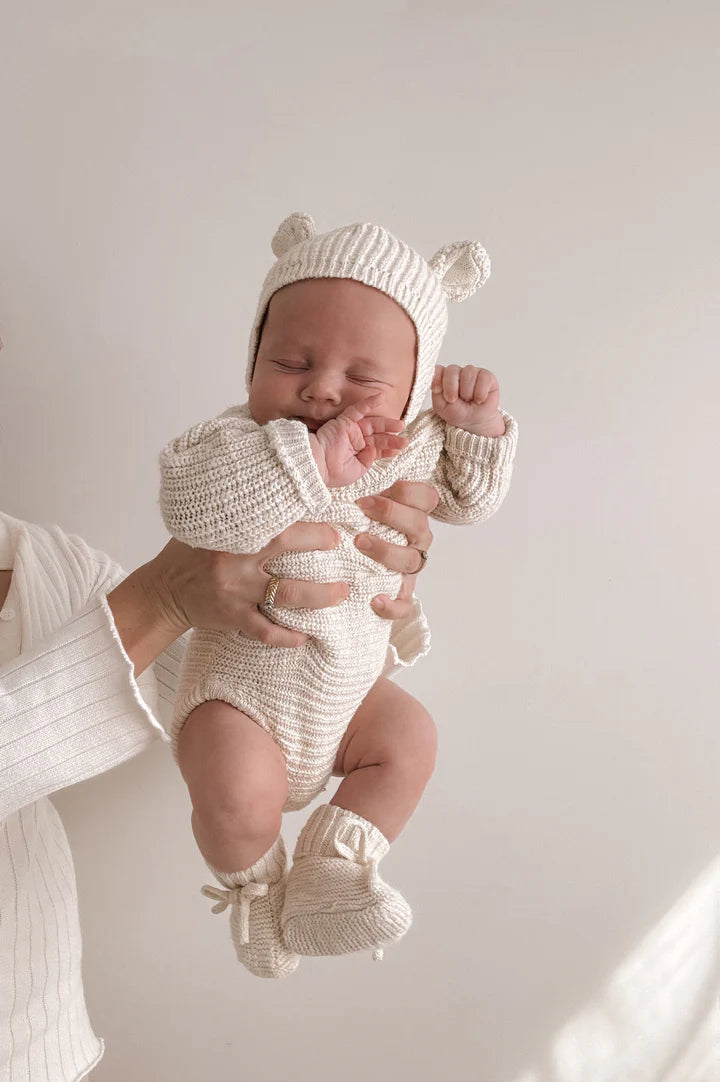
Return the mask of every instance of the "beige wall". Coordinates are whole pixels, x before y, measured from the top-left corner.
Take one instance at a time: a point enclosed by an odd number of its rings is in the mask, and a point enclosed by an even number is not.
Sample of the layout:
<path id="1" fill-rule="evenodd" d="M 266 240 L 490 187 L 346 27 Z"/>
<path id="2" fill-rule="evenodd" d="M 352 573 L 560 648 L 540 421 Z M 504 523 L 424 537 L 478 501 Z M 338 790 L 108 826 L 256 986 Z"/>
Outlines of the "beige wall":
<path id="1" fill-rule="evenodd" d="M 242 398 L 245 341 L 275 226 L 290 210 L 309 210 L 323 229 L 364 217 L 380 220 L 428 255 L 450 240 L 477 236 L 493 256 L 494 277 L 478 297 L 452 312 L 444 359 L 492 367 L 522 431 L 515 480 L 505 507 L 491 524 L 470 530 L 440 527 L 421 589 L 435 635 L 432 655 L 402 681 L 432 709 L 441 733 L 440 763 L 427 797 L 383 868 L 415 906 L 413 932 L 377 966 L 366 957 L 310 961 L 282 985 L 254 980 L 232 960 L 225 926 L 197 891 L 206 876 L 189 834 L 187 797 L 163 748 L 59 798 L 78 861 L 90 1013 L 109 1046 L 97 1082 L 252 1078 L 254 1082 L 394 1079 L 508 1082 L 708 1082 L 714 1078 L 717 862 L 720 815 L 717 698 L 718 165 L 718 14 L 714 2 L 374 3 L 346 7 L 153 0 L 131 3 L 4 3 L 0 47 L 0 277 L 2 504 L 9 513 L 65 525 L 132 567 L 164 543 L 156 505 L 156 451 L 172 434 Z M 302 819 L 293 816 L 286 831 L 291 843 Z"/>

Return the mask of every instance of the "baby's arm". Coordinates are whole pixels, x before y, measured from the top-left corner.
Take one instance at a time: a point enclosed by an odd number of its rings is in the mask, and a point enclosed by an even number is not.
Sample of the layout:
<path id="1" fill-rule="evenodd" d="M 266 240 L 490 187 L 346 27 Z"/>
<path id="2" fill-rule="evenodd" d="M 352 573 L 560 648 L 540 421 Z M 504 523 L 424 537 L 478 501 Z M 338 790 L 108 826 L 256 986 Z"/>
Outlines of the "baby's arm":
<path id="1" fill-rule="evenodd" d="M 517 424 L 510 415 L 499 409 L 499 386 L 496 377 L 489 371 L 471 366 L 437 367 L 432 387 L 433 409 L 447 424 L 444 447 L 431 481 L 440 493 L 440 501 L 433 515 L 439 520 L 462 524 L 476 523 L 489 518 L 500 506 L 509 487 L 517 440 Z"/>
<path id="2" fill-rule="evenodd" d="M 312 434 L 301 421 L 278 419 L 261 426 L 247 416 L 231 410 L 219 418 L 196 425 L 167 446 L 160 455 L 161 479 L 160 505 L 165 525 L 173 536 L 190 546 L 235 553 L 256 553 L 292 523 L 302 519 L 318 519 L 330 502 L 330 488 L 350 483 L 362 475 L 376 458 L 392 456 L 407 445 L 407 439 L 394 434 L 403 427 L 401 421 L 369 415 L 374 398 L 350 407 Z"/>
<path id="3" fill-rule="evenodd" d="M 304 518 L 318 518 L 331 501 L 330 493 L 320 474 L 310 447 L 308 429 L 299 421 L 279 419 L 260 426 L 247 416 L 229 410 L 226 415 L 197 425 L 167 445 L 160 455 L 161 481 L 160 504 L 165 525 L 173 536 L 190 546 L 235 553 L 256 553 L 292 523 Z"/>

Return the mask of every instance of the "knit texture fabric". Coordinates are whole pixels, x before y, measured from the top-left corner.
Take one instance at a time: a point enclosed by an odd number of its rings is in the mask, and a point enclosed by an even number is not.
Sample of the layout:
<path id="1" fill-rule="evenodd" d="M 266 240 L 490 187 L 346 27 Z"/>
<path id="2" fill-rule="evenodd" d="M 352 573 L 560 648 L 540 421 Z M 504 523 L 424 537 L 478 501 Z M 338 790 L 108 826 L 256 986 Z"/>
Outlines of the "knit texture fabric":
<path id="1" fill-rule="evenodd" d="M 356 483 L 332 490 L 325 488 L 312 458 L 306 426 L 286 419 L 258 427 L 245 405 L 194 428 L 168 446 L 161 456 L 161 506 L 166 526 L 174 536 L 190 545 L 233 552 L 256 552 L 297 519 L 329 522 L 341 536 L 338 547 L 330 551 L 282 554 L 266 562 L 266 571 L 283 578 L 350 583 L 350 597 L 339 606 L 315 610 L 272 609 L 273 620 L 308 634 L 307 642 L 296 648 L 269 647 L 238 632 L 195 631 L 186 654 L 171 735 L 176 751 L 178 735 L 190 711 L 208 699 L 222 699 L 249 715 L 274 736 L 286 756 L 290 789 L 286 810 L 302 808 L 326 786 L 342 735 L 363 698 L 384 668 L 391 625 L 373 612 L 370 601 L 377 594 L 397 595 L 402 579 L 356 549 L 353 537 L 362 530 L 403 545 L 407 538 L 367 518 L 354 501 L 381 492 L 399 480 L 430 481 L 441 496 L 434 518 L 466 525 L 489 518 L 502 502 L 510 482 L 517 435 L 517 424 L 505 413 L 506 434 L 496 438 L 477 436 L 448 426 L 431 410 L 407 427 L 408 445 L 398 456 L 376 462 Z M 427 650 L 427 635 L 416 635 L 416 657 Z"/>
<path id="2" fill-rule="evenodd" d="M 234 873 L 224 873 L 211 868 L 218 881 L 227 889 L 221 890 L 211 886 L 202 887 L 202 894 L 217 901 L 212 909 L 213 913 L 220 913 L 231 906 L 230 926 L 231 936 L 238 959 L 252 974 L 264 978 L 283 978 L 290 975 L 297 967 L 300 957 L 289 952 L 283 944 L 280 927 L 280 919 L 285 897 L 287 859 L 283 838 L 279 837 L 271 849 L 248 869 Z"/>
<path id="3" fill-rule="evenodd" d="M 232 552 L 257 552 L 291 524 L 300 520 L 329 522 L 340 534 L 340 544 L 333 552 L 285 553 L 265 563 L 266 570 L 279 577 L 350 584 L 350 599 L 335 608 L 316 610 L 272 609 L 271 619 L 310 636 L 303 646 L 292 649 L 268 647 L 239 633 L 196 631 L 186 657 L 172 732 L 174 750 L 187 714 L 203 702 L 218 698 L 243 711 L 274 736 L 285 754 L 290 788 L 285 810 L 300 809 L 325 788 L 342 735 L 363 698 L 385 667 L 391 627 L 369 605 L 376 594 L 398 595 L 402 579 L 361 553 L 353 541 L 364 530 L 401 545 L 407 538 L 363 516 L 355 500 L 382 492 L 397 481 L 430 481 L 442 497 L 434 516 L 447 522 L 474 523 L 489 517 L 501 503 L 510 481 L 517 432 L 514 421 L 506 414 L 506 434 L 493 440 L 450 428 L 432 411 L 418 414 L 430 386 L 447 321 L 447 300 L 463 300 L 485 282 L 491 270 L 486 252 L 477 242 L 463 241 L 442 247 L 429 262 L 382 227 L 364 222 L 319 235 L 309 214 L 293 214 L 282 222 L 271 244 L 277 259 L 264 281 L 250 340 L 247 380 L 250 386 L 262 323 L 274 292 L 292 283 L 313 278 L 347 278 L 381 290 L 404 308 L 417 328 L 417 356 L 415 377 L 406 414 L 408 446 L 396 457 L 377 461 L 355 484 L 328 490 L 314 461 L 305 424 L 281 418 L 259 427 L 245 406 L 233 408 L 217 419 L 197 425 L 167 446 L 161 455 L 161 511 L 169 533 L 189 545 Z M 420 649 L 406 663 L 428 650 L 429 635 L 417 628 Z"/>
<path id="4" fill-rule="evenodd" d="M 352 224 L 318 235 L 313 219 L 308 214 L 291 214 L 281 223 L 272 241 L 273 251 L 278 258 L 264 281 L 250 337 L 247 382 L 250 388 L 262 324 L 272 295 L 283 287 L 298 281 L 314 278 L 338 278 L 355 280 L 384 292 L 398 303 L 414 322 L 417 334 L 417 359 L 415 379 L 404 418 L 408 424 L 416 418 L 428 393 L 447 324 L 447 300 L 463 301 L 485 283 L 490 273 L 490 259 L 479 242 L 461 241 L 444 246 L 429 261 L 381 226 L 370 223 Z"/>
<path id="5" fill-rule="evenodd" d="M 289 949 L 300 955 L 329 956 L 353 953 L 370 949 L 379 953 L 385 945 L 401 938 L 413 923 L 411 909 L 400 893 L 387 885 L 378 875 L 377 866 L 389 847 L 387 840 L 373 824 L 352 812 L 333 805 L 321 805 L 311 816 L 299 837 L 287 886 L 281 921 L 284 940 Z"/>

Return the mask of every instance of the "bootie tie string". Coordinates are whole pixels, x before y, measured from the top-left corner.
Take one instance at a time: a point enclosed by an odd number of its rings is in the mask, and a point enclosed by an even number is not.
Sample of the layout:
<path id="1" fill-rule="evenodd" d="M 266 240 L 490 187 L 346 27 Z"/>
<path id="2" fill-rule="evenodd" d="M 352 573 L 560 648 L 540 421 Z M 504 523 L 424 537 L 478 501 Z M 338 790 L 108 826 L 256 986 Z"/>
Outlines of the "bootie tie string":
<path id="1" fill-rule="evenodd" d="M 334 842 L 336 850 L 339 856 L 344 858 L 351 862 L 367 867 L 369 875 L 369 885 L 371 890 L 375 889 L 377 885 L 378 875 L 378 861 L 376 858 L 368 857 L 368 846 L 367 837 L 363 831 L 357 851 L 336 838 Z"/>
<path id="2" fill-rule="evenodd" d="M 243 944 L 249 943 L 249 920 L 251 903 L 256 899 L 266 896 L 268 892 L 268 883 L 249 882 L 248 884 L 230 889 L 222 889 L 212 886 L 203 886 L 200 891 L 204 896 L 216 900 L 216 904 L 212 908 L 213 913 L 222 913 L 229 905 L 238 905 L 240 920 L 240 939 Z"/>

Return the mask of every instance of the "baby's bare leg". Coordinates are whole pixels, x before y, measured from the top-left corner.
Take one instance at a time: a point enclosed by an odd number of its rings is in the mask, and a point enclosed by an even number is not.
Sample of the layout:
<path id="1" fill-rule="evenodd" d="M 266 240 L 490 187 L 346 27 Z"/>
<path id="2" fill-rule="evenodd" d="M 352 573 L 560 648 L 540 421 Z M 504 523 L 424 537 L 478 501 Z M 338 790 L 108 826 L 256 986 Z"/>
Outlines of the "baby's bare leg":
<path id="1" fill-rule="evenodd" d="M 215 700 L 201 704 L 189 715 L 181 732 L 178 745 L 178 763 L 189 790 L 193 807 L 192 828 L 199 848 L 204 858 L 216 871 L 235 872 L 247 869 L 268 852 L 280 833 L 283 806 L 288 796 L 288 782 L 284 756 L 272 737 L 247 715 L 224 702 Z"/>
<path id="2" fill-rule="evenodd" d="M 334 772 L 345 777 L 330 804 L 352 811 L 375 825 L 389 841 L 393 841 L 401 831 L 412 814 L 433 771 L 435 760 L 437 737 L 435 726 L 429 714 L 421 704 L 406 692 L 386 678 L 380 678 L 373 686 L 351 721 L 341 743 L 336 759 Z"/>
<path id="3" fill-rule="evenodd" d="M 383 677 L 376 682 L 350 722 L 336 757 L 335 772 L 345 776 L 331 804 L 316 808 L 301 833 L 296 846 L 294 864 L 288 880 L 281 923 L 286 947 L 299 955 L 338 955 L 372 948 L 375 952 L 403 937 L 412 923 L 412 913 L 404 897 L 381 879 L 376 867 L 414 810 L 434 767 L 437 735 L 431 718 L 421 704 Z"/>

